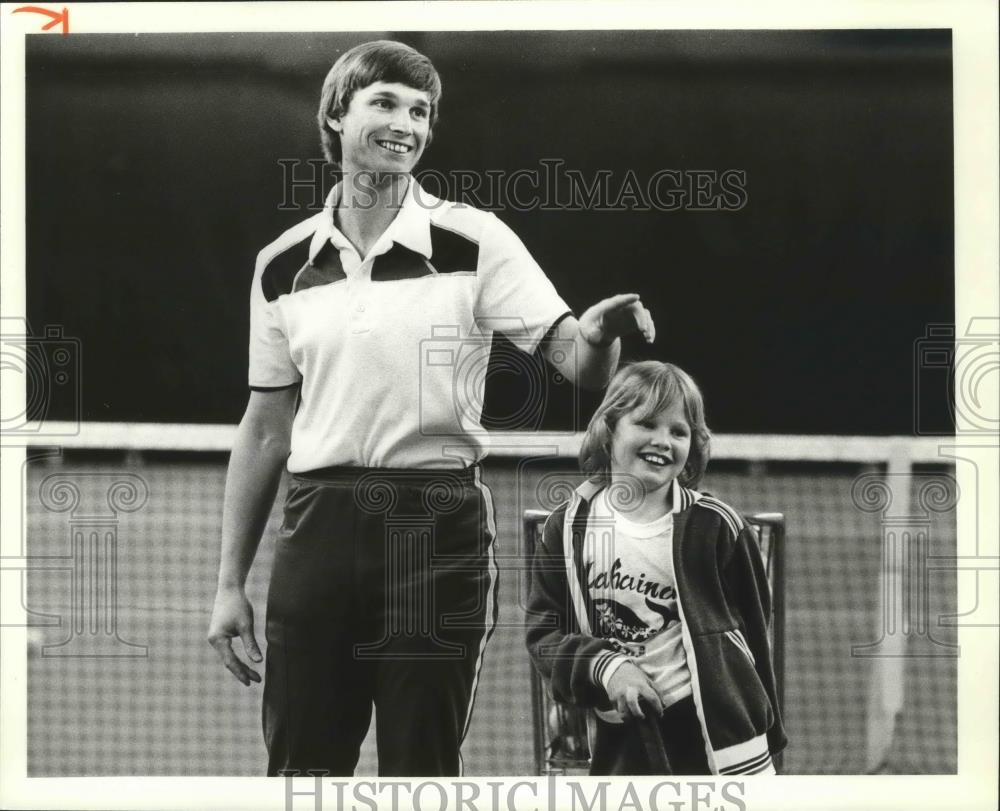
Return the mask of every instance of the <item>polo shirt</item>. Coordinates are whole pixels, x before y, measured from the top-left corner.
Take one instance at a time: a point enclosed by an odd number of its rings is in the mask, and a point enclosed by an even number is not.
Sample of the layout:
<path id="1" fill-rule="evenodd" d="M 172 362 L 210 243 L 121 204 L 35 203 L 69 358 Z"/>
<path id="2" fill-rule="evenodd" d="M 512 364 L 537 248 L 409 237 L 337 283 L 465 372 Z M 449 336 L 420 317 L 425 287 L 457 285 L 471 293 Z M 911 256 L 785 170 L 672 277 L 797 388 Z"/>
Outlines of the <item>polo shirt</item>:
<path id="1" fill-rule="evenodd" d="M 333 188 L 322 211 L 286 231 L 258 254 L 251 293 L 250 312 L 249 383 L 253 390 L 272 390 L 301 385 L 300 402 L 293 421 L 288 469 L 294 473 L 332 466 L 415 468 L 462 468 L 478 462 L 488 451 L 488 436 L 481 423 L 486 374 L 494 331 L 500 331 L 517 347 L 532 354 L 548 331 L 571 312 L 518 237 L 493 214 L 431 196 L 411 177 L 397 216 L 364 258 L 333 224 L 340 186 Z"/>

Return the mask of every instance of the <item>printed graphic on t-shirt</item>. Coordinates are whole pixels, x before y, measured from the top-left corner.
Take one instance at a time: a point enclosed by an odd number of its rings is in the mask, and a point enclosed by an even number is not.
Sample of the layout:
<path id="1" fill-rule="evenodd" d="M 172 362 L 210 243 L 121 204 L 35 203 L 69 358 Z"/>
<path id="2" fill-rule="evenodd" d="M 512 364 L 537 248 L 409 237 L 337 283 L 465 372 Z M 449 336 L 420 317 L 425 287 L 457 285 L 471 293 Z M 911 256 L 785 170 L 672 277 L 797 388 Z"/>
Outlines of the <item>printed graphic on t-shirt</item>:
<path id="1" fill-rule="evenodd" d="M 600 636 L 628 643 L 641 643 L 680 621 L 677 605 L 675 587 L 648 578 L 643 570 L 632 574 L 625 568 L 620 557 L 616 557 L 609 570 L 595 571 L 594 561 L 585 563 L 585 582 L 591 597 L 596 617 L 595 630 Z"/>
<path id="2" fill-rule="evenodd" d="M 666 706 L 691 694 L 691 679 L 683 643 L 683 631 L 672 564 L 673 518 L 669 513 L 654 522 L 638 524 L 612 509 L 605 498 L 596 499 L 583 550 L 581 580 L 590 605 L 591 625 L 594 634 L 608 640 L 615 649 L 626 655 L 647 675 Z"/>

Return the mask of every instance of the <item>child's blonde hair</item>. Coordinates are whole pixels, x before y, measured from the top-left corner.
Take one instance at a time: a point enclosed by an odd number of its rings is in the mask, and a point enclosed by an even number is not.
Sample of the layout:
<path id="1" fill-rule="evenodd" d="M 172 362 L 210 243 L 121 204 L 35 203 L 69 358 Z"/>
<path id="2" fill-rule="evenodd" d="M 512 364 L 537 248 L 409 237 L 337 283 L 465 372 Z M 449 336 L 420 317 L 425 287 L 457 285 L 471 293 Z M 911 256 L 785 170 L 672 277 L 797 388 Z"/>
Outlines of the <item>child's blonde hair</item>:
<path id="1" fill-rule="evenodd" d="M 608 479 L 611 473 L 612 441 L 617 424 L 623 415 L 636 411 L 640 420 L 658 414 L 678 401 L 683 402 L 685 417 L 691 429 L 691 444 L 687 463 L 678 477 L 679 484 L 689 487 L 696 487 L 704 473 L 709 460 L 711 435 L 706 423 L 702 394 L 694 380 L 684 371 L 673 364 L 656 361 L 643 361 L 624 366 L 617 372 L 609 385 L 603 400 L 590 421 L 580 451 L 579 460 L 582 470 L 593 478 Z"/>

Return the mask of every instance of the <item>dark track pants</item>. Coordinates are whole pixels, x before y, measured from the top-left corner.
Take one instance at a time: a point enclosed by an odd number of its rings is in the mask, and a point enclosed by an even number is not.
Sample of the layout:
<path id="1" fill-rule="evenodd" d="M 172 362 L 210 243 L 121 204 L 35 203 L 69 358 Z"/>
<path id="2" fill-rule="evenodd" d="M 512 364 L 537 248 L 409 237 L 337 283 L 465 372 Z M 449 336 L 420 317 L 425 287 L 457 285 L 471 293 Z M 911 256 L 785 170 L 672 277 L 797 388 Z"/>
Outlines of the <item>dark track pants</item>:
<path id="1" fill-rule="evenodd" d="M 296 475 L 287 494 L 284 521 L 277 540 L 266 615 L 267 654 L 262 723 L 269 756 L 268 772 L 320 770 L 334 776 L 352 776 L 375 706 L 379 775 L 452 776 L 461 774 L 460 746 L 468 727 L 484 651 L 497 617 L 497 570 L 494 558 L 495 527 L 491 495 L 479 479 L 478 467 L 462 471 L 409 471 L 341 468 Z"/>

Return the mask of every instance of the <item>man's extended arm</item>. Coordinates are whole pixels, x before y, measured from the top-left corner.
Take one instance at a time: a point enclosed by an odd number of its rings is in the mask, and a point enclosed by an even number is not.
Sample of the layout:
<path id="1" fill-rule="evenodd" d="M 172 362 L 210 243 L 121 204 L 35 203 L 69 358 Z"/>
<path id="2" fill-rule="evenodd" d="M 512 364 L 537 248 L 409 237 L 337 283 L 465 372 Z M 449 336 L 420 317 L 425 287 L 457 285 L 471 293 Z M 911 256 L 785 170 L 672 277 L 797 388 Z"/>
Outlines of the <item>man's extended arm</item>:
<path id="1" fill-rule="evenodd" d="M 579 319 L 567 317 L 557 325 L 554 337 L 559 340 L 547 342 L 543 350 L 546 359 L 571 381 L 584 388 L 599 390 L 606 387 L 617 367 L 620 350 L 620 337 L 639 331 L 650 344 L 655 338 L 655 326 L 649 312 L 642 304 L 638 294 L 624 294 L 605 299 L 586 310 Z M 561 341 L 564 346 L 566 341 L 574 341 L 575 351 L 569 358 L 564 352 L 556 352 L 555 348 Z"/>
<path id="2" fill-rule="evenodd" d="M 250 659 L 259 663 L 261 657 L 254 633 L 252 608 L 245 594 L 245 583 L 270 512 L 289 450 L 291 426 L 298 390 L 294 387 L 275 391 L 253 391 L 243 418 L 237 430 L 227 474 L 222 526 L 222 543 L 218 586 L 208 636 L 209 643 L 216 649 L 226 667 L 244 684 L 260 680 L 259 674 L 243 662 L 232 650 L 231 638 L 239 636 Z"/>

